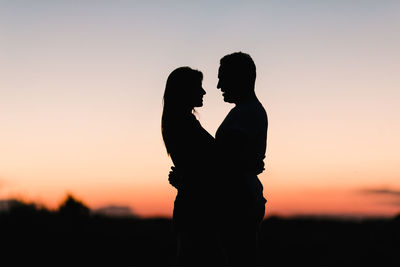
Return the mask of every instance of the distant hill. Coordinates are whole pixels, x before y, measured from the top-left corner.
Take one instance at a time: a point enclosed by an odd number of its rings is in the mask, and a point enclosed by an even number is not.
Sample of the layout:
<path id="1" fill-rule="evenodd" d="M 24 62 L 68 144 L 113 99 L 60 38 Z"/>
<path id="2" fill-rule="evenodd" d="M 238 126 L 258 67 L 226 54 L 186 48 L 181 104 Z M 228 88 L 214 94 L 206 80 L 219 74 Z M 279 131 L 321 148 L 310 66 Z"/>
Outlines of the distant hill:
<path id="1" fill-rule="evenodd" d="M 132 209 L 130 207 L 126 206 L 108 205 L 110 206 L 101 207 L 96 209 L 92 209 L 91 212 L 93 214 L 108 216 L 113 217 L 137 217 L 134 213 Z"/>

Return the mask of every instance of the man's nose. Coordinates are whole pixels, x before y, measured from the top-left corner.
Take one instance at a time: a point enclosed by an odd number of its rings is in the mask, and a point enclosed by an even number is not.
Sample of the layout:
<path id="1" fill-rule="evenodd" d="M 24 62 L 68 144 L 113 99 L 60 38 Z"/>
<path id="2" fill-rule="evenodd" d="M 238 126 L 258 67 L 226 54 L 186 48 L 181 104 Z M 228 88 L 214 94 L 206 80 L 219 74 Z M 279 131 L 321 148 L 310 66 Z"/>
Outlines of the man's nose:
<path id="1" fill-rule="evenodd" d="M 222 88 L 221 87 L 221 83 L 222 82 L 218 81 L 217 86 L 218 89 Z"/>
<path id="2" fill-rule="evenodd" d="M 202 95 L 205 95 L 206 93 L 206 91 L 204 89 L 203 87 L 201 91 Z"/>

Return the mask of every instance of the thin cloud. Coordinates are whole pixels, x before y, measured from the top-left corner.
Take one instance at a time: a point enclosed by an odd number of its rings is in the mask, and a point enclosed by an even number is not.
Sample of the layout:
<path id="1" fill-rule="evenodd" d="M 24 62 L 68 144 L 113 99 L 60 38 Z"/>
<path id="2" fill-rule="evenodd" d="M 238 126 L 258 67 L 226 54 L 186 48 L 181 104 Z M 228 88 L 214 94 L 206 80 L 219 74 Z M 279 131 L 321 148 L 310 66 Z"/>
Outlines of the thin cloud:
<path id="1" fill-rule="evenodd" d="M 388 204 L 396 206 L 400 206 L 400 198 L 399 200 L 390 202 Z"/>
<path id="2" fill-rule="evenodd" d="M 378 203 L 380 203 L 386 205 L 396 206 L 400 206 L 400 190 L 397 190 L 389 188 L 368 188 L 359 190 L 357 192 L 367 196 L 379 197 Z"/>
<path id="3" fill-rule="evenodd" d="M 400 190 L 396 190 L 385 188 L 371 188 L 369 189 L 363 189 L 359 191 L 360 193 L 368 195 L 378 195 L 395 196 L 400 197 Z"/>

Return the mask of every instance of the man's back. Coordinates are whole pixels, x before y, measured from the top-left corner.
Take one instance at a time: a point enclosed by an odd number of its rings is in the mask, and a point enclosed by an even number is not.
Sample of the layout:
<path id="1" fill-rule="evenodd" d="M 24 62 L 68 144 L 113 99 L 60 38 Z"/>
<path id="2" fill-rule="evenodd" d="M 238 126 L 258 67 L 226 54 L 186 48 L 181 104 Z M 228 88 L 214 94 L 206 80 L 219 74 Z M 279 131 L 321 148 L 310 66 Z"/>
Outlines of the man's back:
<path id="1" fill-rule="evenodd" d="M 244 103 L 238 104 L 231 110 L 216 132 L 216 139 L 219 143 L 239 157 L 242 158 L 254 160 L 263 160 L 265 156 L 268 123 L 267 114 L 261 103 L 256 98 Z"/>
<path id="2" fill-rule="evenodd" d="M 250 205 L 265 205 L 265 200 L 262 193 L 263 189 L 262 185 L 257 176 L 260 171 L 260 166 L 263 166 L 263 159 L 265 158 L 268 121 L 266 111 L 256 97 L 252 100 L 236 105 L 229 113 L 217 131 L 216 136 L 216 142 L 220 151 L 223 151 L 224 173 L 223 177 L 224 187 L 228 191 L 226 197 L 228 197 L 230 203 L 241 206 L 246 209 Z"/>

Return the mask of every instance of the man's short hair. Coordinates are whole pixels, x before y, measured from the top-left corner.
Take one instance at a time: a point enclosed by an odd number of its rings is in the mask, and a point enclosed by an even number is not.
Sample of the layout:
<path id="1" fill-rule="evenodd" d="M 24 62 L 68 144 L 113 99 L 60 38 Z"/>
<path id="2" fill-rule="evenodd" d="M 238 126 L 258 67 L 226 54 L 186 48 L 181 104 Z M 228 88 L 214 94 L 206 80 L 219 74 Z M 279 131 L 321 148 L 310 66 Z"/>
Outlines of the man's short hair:
<path id="1" fill-rule="evenodd" d="M 220 63 L 221 67 L 225 68 L 229 71 L 230 75 L 235 75 L 235 77 L 239 79 L 246 84 L 251 84 L 253 88 L 255 83 L 256 77 L 256 67 L 254 62 L 252 58 L 248 54 L 241 52 L 234 52 L 236 53 L 229 54 L 220 59 Z"/>

